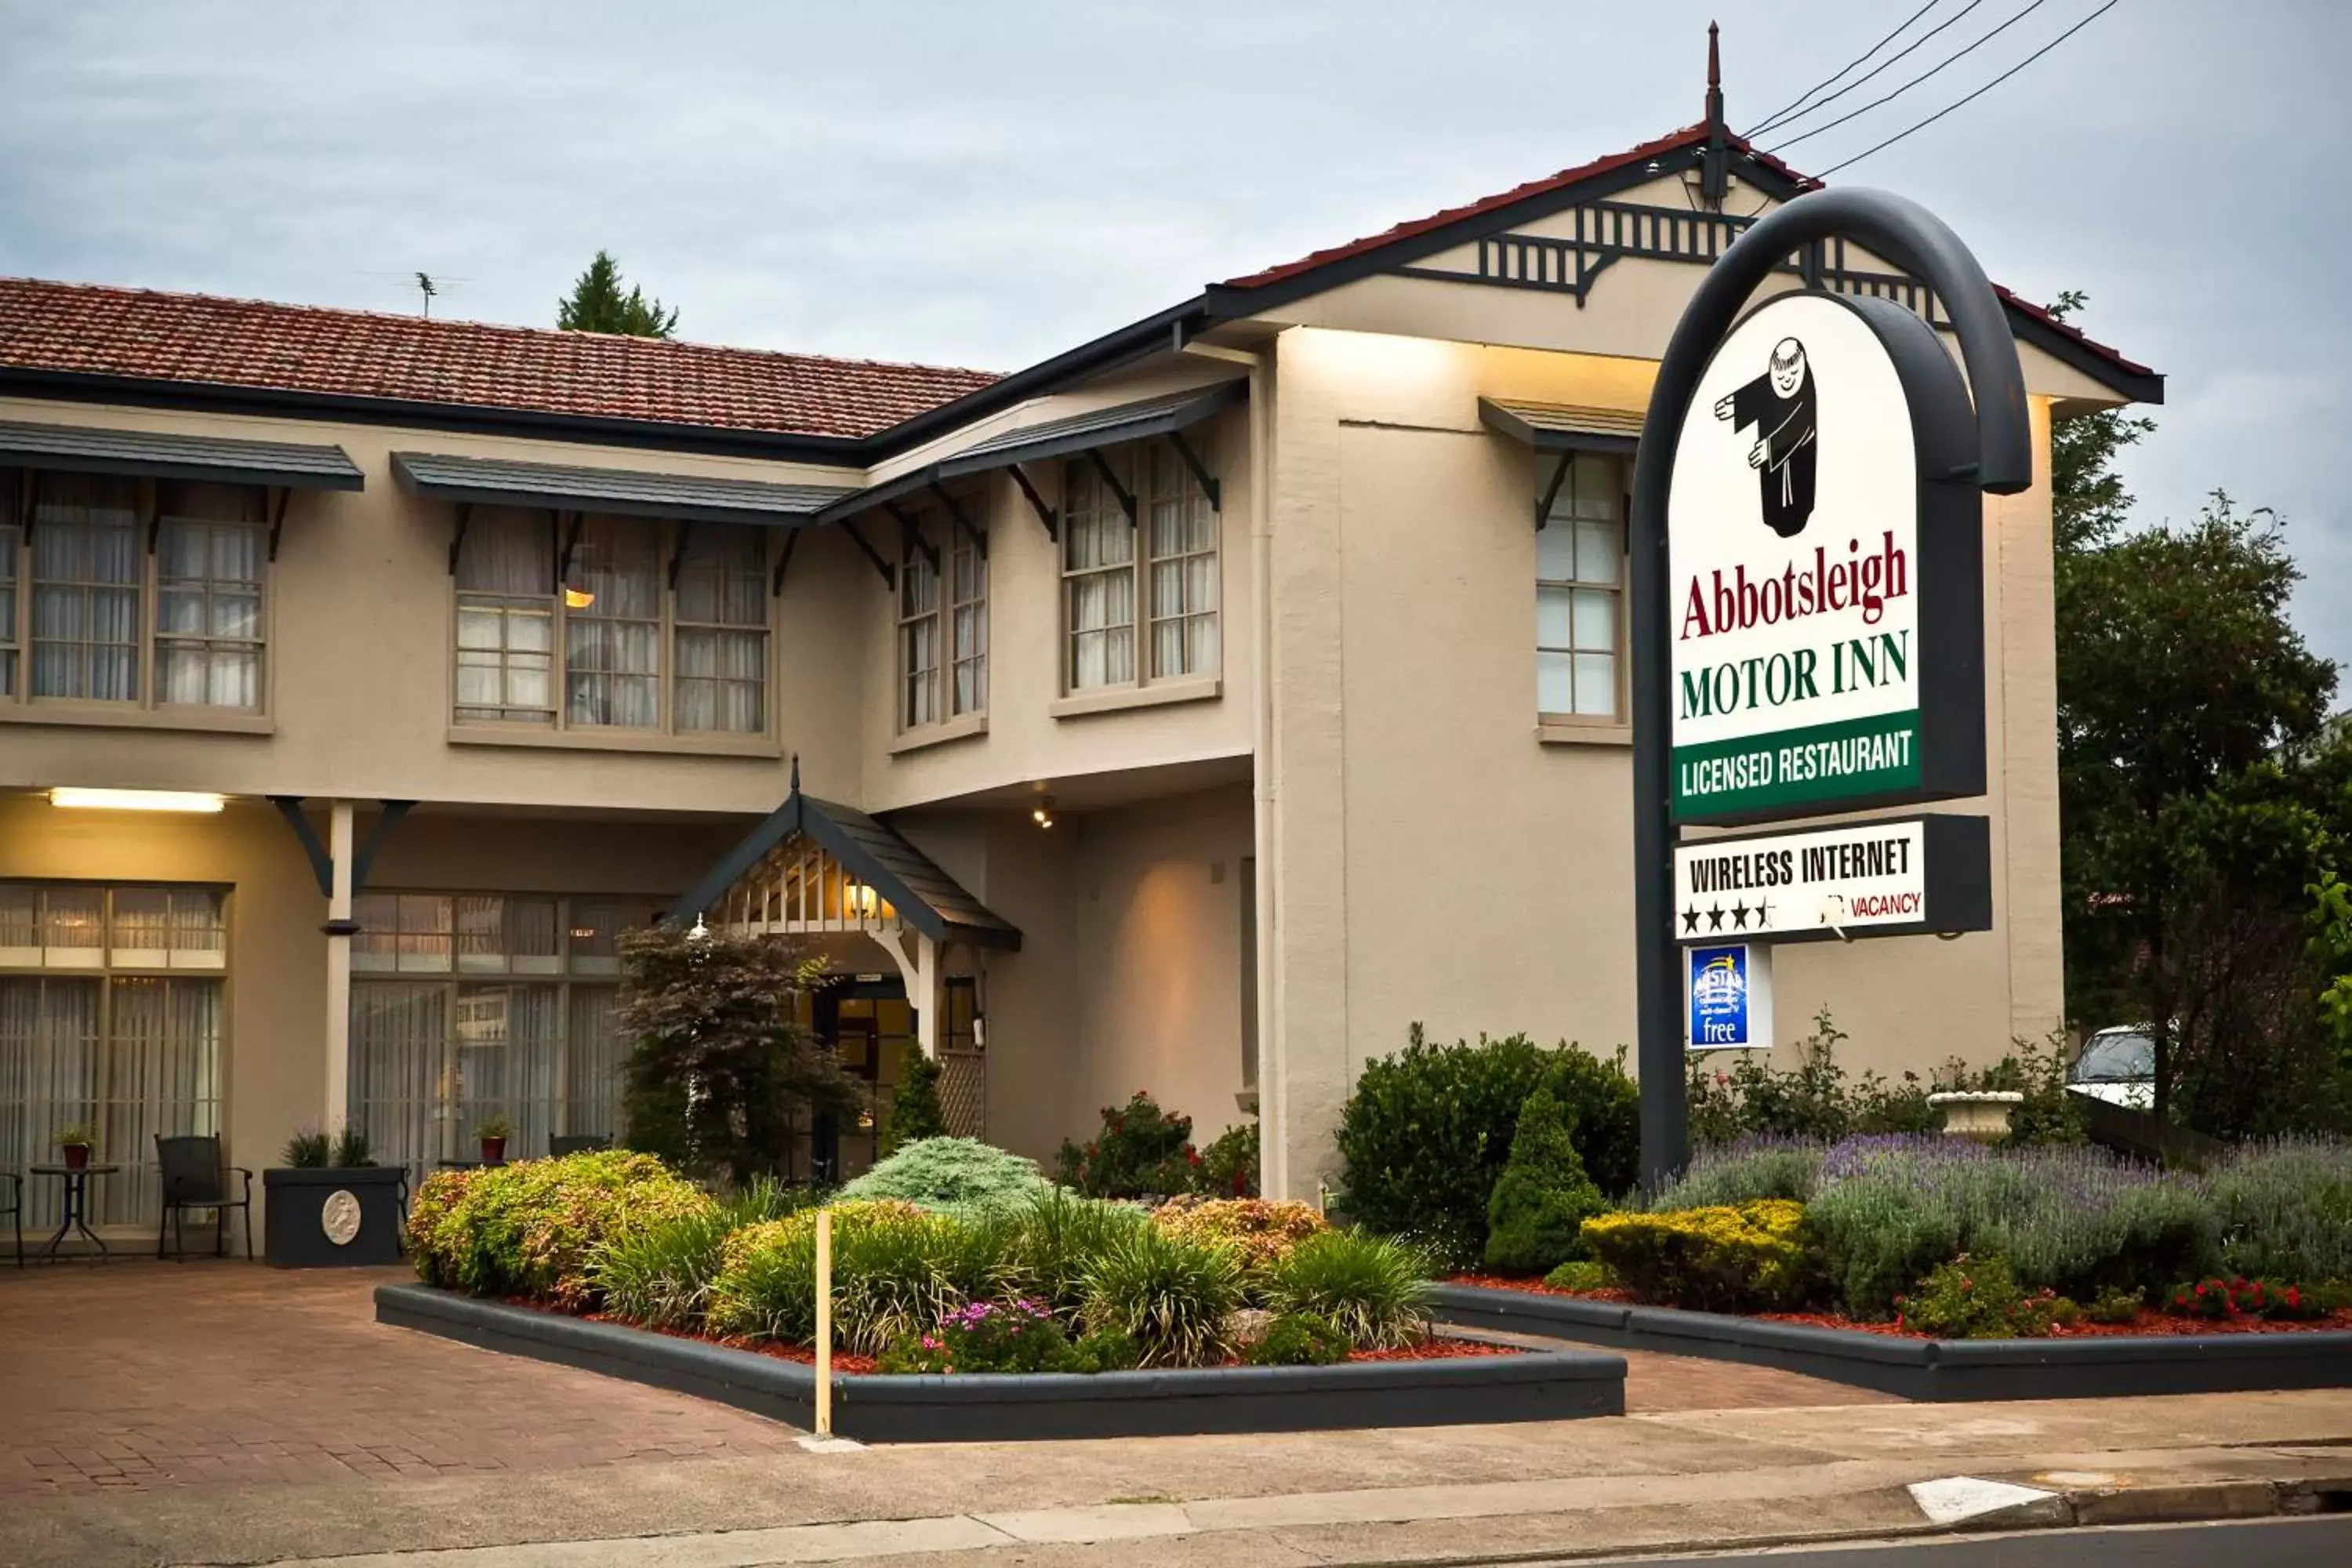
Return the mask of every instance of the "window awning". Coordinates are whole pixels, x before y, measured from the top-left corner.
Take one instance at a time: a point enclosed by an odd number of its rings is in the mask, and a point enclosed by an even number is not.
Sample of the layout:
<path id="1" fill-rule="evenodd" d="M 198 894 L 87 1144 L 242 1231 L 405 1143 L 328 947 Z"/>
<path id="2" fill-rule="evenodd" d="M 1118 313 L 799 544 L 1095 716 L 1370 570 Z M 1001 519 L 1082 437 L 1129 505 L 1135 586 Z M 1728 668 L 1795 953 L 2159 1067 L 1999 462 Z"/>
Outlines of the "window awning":
<path id="1" fill-rule="evenodd" d="M 990 910 L 908 841 L 876 819 L 852 808 L 806 796 L 798 789 L 796 766 L 793 788 L 783 805 L 763 820 L 669 910 L 667 919 L 683 923 L 702 917 L 711 925 L 811 931 L 870 929 L 881 910 L 935 941 L 1014 951 L 1021 946 L 1021 932 Z M 873 889 L 881 904 L 858 904 L 844 892 L 842 872 L 850 884 Z M 822 853 L 795 854 L 796 842 Z"/>
<path id="2" fill-rule="evenodd" d="M 0 466 L 299 489 L 356 491 L 363 489 L 364 474 L 338 445 L 270 442 L 151 431 L 0 421 Z"/>
<path id="3" fill-rule="evenodd" d="M 817 521 L 841 520 L 958 477 L 1065 457 L 1108 446 L 1164 435 L 1172 436 L 1203 421 L 1246 397 L 1246 379 L 1234 379 L 1207 388 L 1114 406 L 1001 433 L 978 444 L 845 497 L 824 508 Z"/>
<path id="4" fill-rule="evenodd" d="M 1542 452 L 1581 452 L 1629 454 L 1635 452 L 1645 417 L 1641 412 L 1585 406 L 1480 398 L 1481 419 L 1490 427 Z"/>
<path id="5" fill-rule="evenodd" d="M 393 471 L 402 487 L 415 495 L 463 503 L 520 506 L 692 521 L 794 527 L 806 524 L 827 504 L 851 492 L 845 488 L 527 462 L 397 450 L 392 454 Z"/>

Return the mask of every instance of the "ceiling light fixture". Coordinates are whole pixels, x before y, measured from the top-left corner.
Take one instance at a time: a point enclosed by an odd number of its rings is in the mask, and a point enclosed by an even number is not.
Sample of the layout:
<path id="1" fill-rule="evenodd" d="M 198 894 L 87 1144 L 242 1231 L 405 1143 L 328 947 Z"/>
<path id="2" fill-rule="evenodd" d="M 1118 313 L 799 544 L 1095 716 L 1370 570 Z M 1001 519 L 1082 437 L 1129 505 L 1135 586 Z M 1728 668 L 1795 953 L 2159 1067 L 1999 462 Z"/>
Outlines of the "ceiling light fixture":
<path id="1" fill-rule="evenodd" d="M 1049 795 L 1040 797 L 1039 805 L 1032 810 L 1033 821 L 1042 828 L 1051 828 L 1055 823 L 1053 810 L 1054 797 Z"/>
<path id="2" fill-rule="evenodd" d="M 48 791 L 51 805 L 63 808 L 184 813 L 218 813 L 224 809 L 225 797 L 218 793 L 60 786 Z"/>

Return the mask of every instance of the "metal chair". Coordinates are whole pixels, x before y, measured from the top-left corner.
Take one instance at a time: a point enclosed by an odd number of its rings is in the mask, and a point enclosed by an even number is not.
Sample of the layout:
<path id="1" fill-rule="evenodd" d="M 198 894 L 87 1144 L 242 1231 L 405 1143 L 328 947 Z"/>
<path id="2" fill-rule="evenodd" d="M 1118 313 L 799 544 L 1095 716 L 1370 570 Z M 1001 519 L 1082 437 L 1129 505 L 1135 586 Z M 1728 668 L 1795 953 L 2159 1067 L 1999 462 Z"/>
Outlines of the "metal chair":
<path id="1" fill-rule="evenodd" d="M 576 1153 L 605 1150 L 612 1146 L 612 1135 L 600 1133 L 551 1136 L 550 1142 L 550 1157 L 560 1157 Z"/>
<path id="2" fill-rule="evenodd" d="M 169 1220 L 176 1259 L 185 1260 L 183 1216 L 187 1208 L 216 1210 L 215 1256 L 226 1256 L 226 1210 L 243 1209 L 247 1256 L 254 1257 L 251 1226 L 251 1171 L 223 1165 L 220 1140 L 217 1136 L 169 1137 L 155 1135 L 164 1220 Z M 243 1178 L 242 1198 L 228 1198 L 225 1176 L 233 1172 Z M 158 1258 L 165 1257 L 163 1228 L 159 1222 Z"/>
<path id="3" fill-rule="evenodd" d="M 22 1226 L 23 1179 L 19 1173 L 0 1170 L 0 1179 L 5 1179 L 8 1184 L 4 1193 L 6 1201 L 4 1206 L 14 1221 L 16 1262 L 21 1270 L 25 1266 L 25 1248 Z"/>

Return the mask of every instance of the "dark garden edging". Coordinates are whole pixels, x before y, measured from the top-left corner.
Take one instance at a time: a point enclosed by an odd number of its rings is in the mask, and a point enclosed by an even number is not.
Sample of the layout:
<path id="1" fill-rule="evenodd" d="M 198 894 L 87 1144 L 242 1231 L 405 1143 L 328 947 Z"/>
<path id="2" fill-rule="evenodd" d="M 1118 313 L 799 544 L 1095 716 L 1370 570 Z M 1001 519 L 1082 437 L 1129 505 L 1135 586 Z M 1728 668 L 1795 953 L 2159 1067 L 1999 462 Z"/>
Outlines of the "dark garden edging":
<path id="1" fill-rule="evenodd" d="M 1538 1293 L 1450 1284 L 1436 1287 L 1434 1307 L 1440 1321 L 1470 1328 L 1769 1366 L 1919 1400 L 1942 1402 L 2111 1396 L 2352 1386 L 2352 1332 L 2329 1331 L 2036 1340 L 1934 1341 Z"/>
<path id="2" fill-rule="evenodd" d="M 1521 1355 L 1423 1361 L 1079 1374 L 859 1375 L 833 1384 L 836 1434 L 869 1441 L 977 1441 L 1480 1424 L 1622 1415 L 1625 1363 L 1616 1355 L 1565 1349 Z M 709 1398 L 798 1426 L 813 1424 L 814 1371 L 803 1363 L 663 1334 L 476 1299 L 422 1285 L 393 1285 L 375 1290 L 377 1321 Z"/>

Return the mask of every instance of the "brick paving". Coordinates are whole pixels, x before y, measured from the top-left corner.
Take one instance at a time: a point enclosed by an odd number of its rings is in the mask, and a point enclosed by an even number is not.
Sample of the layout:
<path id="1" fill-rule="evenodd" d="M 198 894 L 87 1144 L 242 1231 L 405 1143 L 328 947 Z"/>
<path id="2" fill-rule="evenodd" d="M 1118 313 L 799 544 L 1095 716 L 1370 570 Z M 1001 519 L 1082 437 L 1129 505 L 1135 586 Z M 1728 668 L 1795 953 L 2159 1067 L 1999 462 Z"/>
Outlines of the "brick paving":
<path id="1" fill-rule="evenodd" d="M 761 1456 L 793 1447 L 793 1430 L 720 1405 L 375 1324 L 370 1293 L 376 1283 L 411 1278 L 404 1269 L 282 1271 L 237 1260 L 200 1259 L 179 1265 L 143 1260 L 0 1270 L 0 1506 L 10 1500 L 180 1488 L 566 1470 L 613 1465 Z M 1629 1355 L 1628 1408 L 1634 1413 L 1876 1403 L 1888 1397 L 1772 1370 L 1634 1352 Z"/>
<path id="2" fill-rule="evenodd" d="M 0 1270 L 0 1507 L 10 1499 L 199 1485 L 315 1481 L 562 1469 L 648 1460 L 755 1456 L 792 1446 L 792 1430 L 722 1405 L 575 1370 L 500 1355 L 373 1322 L 370 1292 L 378 1282 L 412 1278 L 404 1269 L 281 1271 L 258 1264 L 204 1259 L 179 1265 L 149 1260 Z"/>

